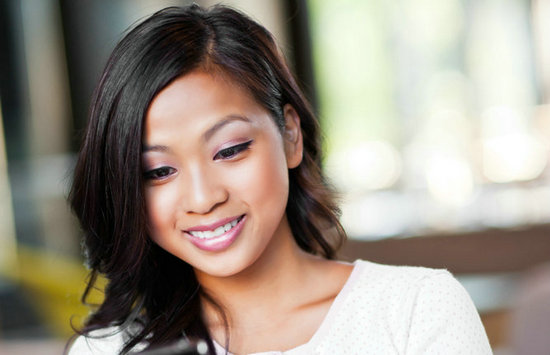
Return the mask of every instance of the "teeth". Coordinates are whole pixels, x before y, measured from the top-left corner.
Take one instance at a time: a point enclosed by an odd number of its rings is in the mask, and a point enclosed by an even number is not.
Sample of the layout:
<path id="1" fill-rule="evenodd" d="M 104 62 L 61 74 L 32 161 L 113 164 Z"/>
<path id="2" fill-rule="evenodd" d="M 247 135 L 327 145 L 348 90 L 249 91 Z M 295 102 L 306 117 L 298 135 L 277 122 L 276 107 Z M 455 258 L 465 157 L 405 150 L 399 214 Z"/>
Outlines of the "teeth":
<path id="1" fill-rule="evenodd" d="M 203 238 L 208 239 L 213 237 L 214 236 L 214 232 L 210 231 L 203 231 Z"/>
<path id="2" fill-rule="evenodd" d="M 231 229 L 239 222 L 240 218 L 238 218 L 234 220 L 225 224 L 225 225 L 219 227 L 212 231 L 191 231 L 187 232 L 189 233 L 193 236 L 202 239 L 208 239 L 217 237 L 230 230 Z"/>
<path id="3" fill-rule="evenodd" d="M 229 231 L 232 227 L 231 223 L 228 223 L 226 224 L 222 227 L 219 228 L 223 228 L 224 232 L 225 232 Z"/>

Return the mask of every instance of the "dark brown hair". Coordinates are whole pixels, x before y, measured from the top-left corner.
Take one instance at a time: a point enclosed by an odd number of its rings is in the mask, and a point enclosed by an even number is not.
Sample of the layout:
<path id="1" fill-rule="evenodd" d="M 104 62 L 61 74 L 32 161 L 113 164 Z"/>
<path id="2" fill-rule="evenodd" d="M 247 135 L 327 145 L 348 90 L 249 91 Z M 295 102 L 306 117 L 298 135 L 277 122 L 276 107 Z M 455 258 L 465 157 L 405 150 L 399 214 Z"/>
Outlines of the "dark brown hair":
<path id="1" fill-rule="evenodd" d="M 284 127 L 283 105 L 291 104 L 300 117 L 304 146 L 303 160 L 299 166 L 289 171 L 289 197 L 286 212 L 296 242 L 304 251 L 332 259 L 345 236 L 338 220 L 338 209 L 320 169 L 321 155 L 318 123 L 269 32 L 242 13 L 220 5 L 206 10 L 196 5 L 181 8 L 172 7 L 157 12 L 134 27 L 118 44 L 109 59 L 93 98 L 87 128 L 74 173 L 74 180 L 69 198 L 72 208 L 79 219 L 84 233 L 84 248 L 91 273 L 83 298 L 84 302 L 100 274 L 108 280 L 103 302 L 87 320 L 80 334 L 88 334 L 93 330 L 110 326 L 119 326 L 124 329 L 131 324 L 140 323 L 139 331 L 131 335 L 122 352 L 126 352 L 146 338 L 150 346 L 165 344 L 181 337 L 183 333 L 193 339 L 205 339 L 213 352 L 213 344 L 201 316 L 200 288 L 191 266 L 155 245 L 147 234 L 141 156 L 143 126 L 147 110 L 155 95 L 177 78 L 197 69 L 220 72 L 243 87 L 269 112 L 280 129 Z"/>

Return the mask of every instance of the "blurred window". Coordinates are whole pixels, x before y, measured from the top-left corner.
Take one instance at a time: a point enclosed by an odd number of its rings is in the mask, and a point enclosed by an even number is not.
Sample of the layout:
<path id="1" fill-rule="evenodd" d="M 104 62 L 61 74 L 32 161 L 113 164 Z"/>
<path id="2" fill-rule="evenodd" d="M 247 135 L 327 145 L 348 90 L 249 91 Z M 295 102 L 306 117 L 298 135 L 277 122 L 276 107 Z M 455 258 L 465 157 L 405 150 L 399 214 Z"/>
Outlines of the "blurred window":
<path id="1" fill-rule="evenodd" d="M 547 105 L 549 54 L 549 10 L 543 1 L 497 0 L 430 0 L 366 1 L 358 0 L 334 1 L 308 0 L 313 44 L 313 54 L 322 124 L 327 135 L 325 168 L 332 181 L 343 194 L 343 223 L 351 237 L 370 240 L 384 237 L 512 227 L 550 222 L 550 170 L 548 165 L 550 141 L 550 110 Z"/>

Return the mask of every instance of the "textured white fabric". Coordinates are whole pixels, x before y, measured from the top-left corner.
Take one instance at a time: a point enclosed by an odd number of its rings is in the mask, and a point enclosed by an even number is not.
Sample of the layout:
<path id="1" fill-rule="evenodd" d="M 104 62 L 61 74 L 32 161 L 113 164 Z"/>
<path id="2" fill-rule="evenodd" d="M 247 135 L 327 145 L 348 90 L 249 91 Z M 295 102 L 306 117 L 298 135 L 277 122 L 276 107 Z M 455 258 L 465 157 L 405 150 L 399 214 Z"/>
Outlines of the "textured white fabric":
<path id="1" fill-rule="evenodd" d="M 255 355 L 364 354 L 492 354 L 482 323 L 469 296 L 462 286 L 447 271 L 416 267 L 390 266 L 357 260 L 348 280 L 336 298 L 323 322 L 309 342 L 288 351 L 267 351 Z M 70 355 L 105 354 L 115 354 L 122 345 L 123 335 L 119 334 L 103 339 L 86 339 L 80 336 L 71 349 Z M 216 343 L 218 354 L 225 354 L 225 350 Z"/>
<path id="2" fill-rule="evenodd" d="M 128 334 L 125 332 L 121 332 L 118 327 L 111 327 L 93 331 L 90 337 L 79 336 L 72 345 L 69 352 L 69 355 L 114 355 L 119 354 L 123 347 L 125 342 L 129 340 Z M 133 352 L 138 352 L 143 350 L 147 345 L 141 343 L 133 349 Z"/>
<path id="3" fill-rule="evenodd" d="M 489 343 L 478 314 L 469 296 L 462 286 L 447 271 L 417 267 L 389 266 L 358 260 L 349 279 L 335 300 L 321 326 L 308 343 L 284 352 L 276 351 L 262 352 L 255 355 L 358 354 L 492 354 Z M 225 350 L 217 344 L 218 354 L 225 354 Z"/>

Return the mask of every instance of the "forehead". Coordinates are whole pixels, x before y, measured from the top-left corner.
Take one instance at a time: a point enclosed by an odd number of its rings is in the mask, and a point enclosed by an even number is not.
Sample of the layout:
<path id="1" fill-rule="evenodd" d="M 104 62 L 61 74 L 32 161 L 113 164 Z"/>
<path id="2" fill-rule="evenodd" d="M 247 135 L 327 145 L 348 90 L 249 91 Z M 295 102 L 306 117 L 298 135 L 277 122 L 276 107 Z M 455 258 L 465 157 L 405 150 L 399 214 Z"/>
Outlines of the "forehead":
<path id="1" fill-rule="evenodd" d="M 202 71 L 194 71 L 177 79 L 165 88 L 153 99 L 146 115 L 144 140 L 148 140 L 158 134 L 162 134 L 176 130 L 180 132 L 185 131 L 189 135 L 202 134 L 218 120 L 229 115 L 234 115 L 248 117 L 257 121 L 262 121 L 261 117 L 268 117 L 272 121 L 268 113 L 252 96 L 249 92 L 225 76 L 207 73 Z"/>
<path id="2" fill-rule="evenodd" d="M 173 111 L 179 109 L 191 110 L 196 109 L 214 104 L 218 105 L 229 106 L 258 105 L 253 99 L 249 93 L 227 77 L 216 74 L 212 74 L 200 71 L 195 71 L 178 78 L 158 93 L 152 101 L 149 107 L 147 116 L 153 118 Z"/>

